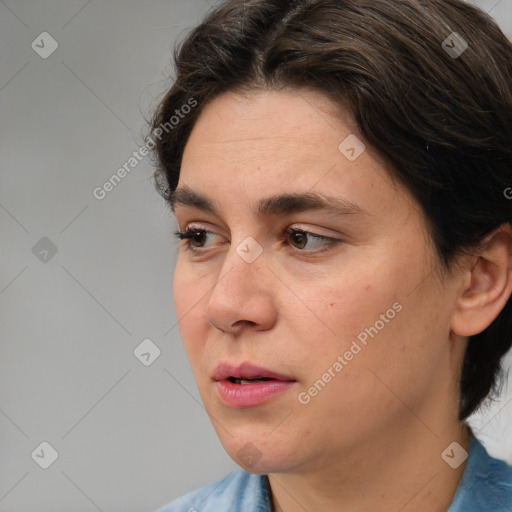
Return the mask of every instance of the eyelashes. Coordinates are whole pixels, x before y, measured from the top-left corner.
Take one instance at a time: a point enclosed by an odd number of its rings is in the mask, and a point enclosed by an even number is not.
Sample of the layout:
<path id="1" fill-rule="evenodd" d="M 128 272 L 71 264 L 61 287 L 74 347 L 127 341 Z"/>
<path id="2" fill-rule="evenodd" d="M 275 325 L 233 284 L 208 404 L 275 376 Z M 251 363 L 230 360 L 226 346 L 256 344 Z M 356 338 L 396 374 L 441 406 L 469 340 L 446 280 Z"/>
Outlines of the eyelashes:
<path id="1" fill-rule="evenodd" d="M 298 253 L 309 254 L 317 254 L 325 252 L 333 248 L 342 242 L 341 240 L 321 235 L 300 229 L 294 228 L 288 228 L 282 235 L 283 241 L 283 245 L 287 245 L 292 246 L 294 251 Z M 207 250 L 203 247 L 199 247 L 194 243 L 202 244 L 202 240 L 206 237 L 211 236 L 220 236 L 213 232 L 199 227 L 190 226 L 184 231 L 175 231 L 174 236 L 180 241 L 184 241 L 185 249 L 197 253 L 205 252 Z M 295 238 L 294 242 L 300 245 L 306 240 L 306 246 L 310 239 L 321 244 L 320 249 L 308 250 L 301 248 L 295 248 L 288 241 Z"/>
<path id="2" fill-rule="evenodd" d="M 201 235 L 216 235 L 213 232 L 198 228 L 194 228 L 190 227 L 183 231 L 175 231 L 174 234 L 177 239 L 181 241 L 185 239 L 185 244 L 187 248 L 189 248 L 193 250 L 198 248 L 192 246 L 191 244 L 194 238 Z"/>

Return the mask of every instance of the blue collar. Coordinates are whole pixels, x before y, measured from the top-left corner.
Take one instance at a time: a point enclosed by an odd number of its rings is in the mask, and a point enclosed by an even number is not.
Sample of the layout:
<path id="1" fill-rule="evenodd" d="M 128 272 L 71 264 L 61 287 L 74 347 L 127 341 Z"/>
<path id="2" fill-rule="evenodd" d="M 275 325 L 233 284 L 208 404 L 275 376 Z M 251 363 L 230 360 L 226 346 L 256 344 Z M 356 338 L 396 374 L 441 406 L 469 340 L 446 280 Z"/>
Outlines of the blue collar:
<path id="1" fill-rule="evenodd" d="M 447 512 L 512 512 L 512 468 L 503 461 L 490 457 L 484 447 L 475 436 L 471 436 L 466 468 L 451 505 Z"/>

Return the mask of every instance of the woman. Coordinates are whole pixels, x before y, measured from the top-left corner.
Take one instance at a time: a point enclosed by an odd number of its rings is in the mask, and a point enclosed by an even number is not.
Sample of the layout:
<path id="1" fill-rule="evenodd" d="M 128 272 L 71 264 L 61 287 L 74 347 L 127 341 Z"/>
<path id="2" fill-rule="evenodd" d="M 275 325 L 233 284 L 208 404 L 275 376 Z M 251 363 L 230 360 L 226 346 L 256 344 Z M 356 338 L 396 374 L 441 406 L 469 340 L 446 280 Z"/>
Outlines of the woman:
<path id="1" fill-rule="evenodd" d="M 206 410 L 227 453 L 243 468 L 162 508 L 159 512 L 189 511 L 208 512 L 391 511 L 508 512 L 512 511 L 512 467 L 490 457 L 465 422 L 495 388 L 501 361 L 512 343 L 512 201 L 512 45 L 486 13 L 459 0 L 302 0 L 294 1 L 230 0 L 219 5 L 189 36 L 176 54 L 177 78 L 153 117 L 151 138 L 158 160 L 157 181 L 178 221 L 180 246 L 174 282 L 174 295 L 180 330 Z"/>

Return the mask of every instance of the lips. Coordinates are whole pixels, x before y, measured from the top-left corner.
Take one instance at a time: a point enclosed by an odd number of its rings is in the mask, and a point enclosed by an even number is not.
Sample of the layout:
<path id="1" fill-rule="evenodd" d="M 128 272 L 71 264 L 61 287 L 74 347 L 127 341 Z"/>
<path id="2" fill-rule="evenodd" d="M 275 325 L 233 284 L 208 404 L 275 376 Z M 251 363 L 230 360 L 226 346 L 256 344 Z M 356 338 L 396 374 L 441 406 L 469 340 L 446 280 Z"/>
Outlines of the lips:
<path id="1" fill-rule="evenodd" d="M 215 370 L 212 378 L 216 381 L 228 380 L 234 383 L 241 384 L 248 384 L 251 382 L 261 382 L 273 380 L 278 381 L 293 382 L 297 381 L 293 377 L 286 375 L 261 367 L 251 364 L 253 363 L 245 362 L 237 366 L 226 363 L 220 363 Z"/>
<path id="2" fill-rule="evenodd" d="M 222 363 L 217 366 L 212 377 L 219 397 L 224 404 L 233 408 L 245 408 L 262 406 L 266 403 L 286 396 L 286 392 L 295 387 L 297 382 L 293 377 L 245 362 L 239 365 L 233 365 L 226 363 Z"/>

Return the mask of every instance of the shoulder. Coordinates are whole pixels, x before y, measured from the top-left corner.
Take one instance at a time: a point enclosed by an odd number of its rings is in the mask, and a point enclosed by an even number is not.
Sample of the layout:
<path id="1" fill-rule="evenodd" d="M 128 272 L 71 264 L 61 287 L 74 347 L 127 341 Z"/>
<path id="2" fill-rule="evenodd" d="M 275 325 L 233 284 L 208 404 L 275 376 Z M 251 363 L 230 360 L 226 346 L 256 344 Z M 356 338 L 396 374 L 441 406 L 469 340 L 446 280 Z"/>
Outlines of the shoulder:
<path id="1" fill-rule="evenodd" d="M 252 474 L 240 469 L 220 480 L 190 492 L 178 498 L 154 512 L 221 512 L 225 511 L 266 512 L 271 510 L 269 495 L 268 480 L 266 476 Z"/>
<path id="2" fill-rule="evenodd" d="M 492 510 L 494 512 L 512 512 L 512 467 L 502 460 L 491 457 L 481 443 L 476 437 L 472 437 L 467 465 L 461 483 L 449 512 L 476 512 Z"/>

